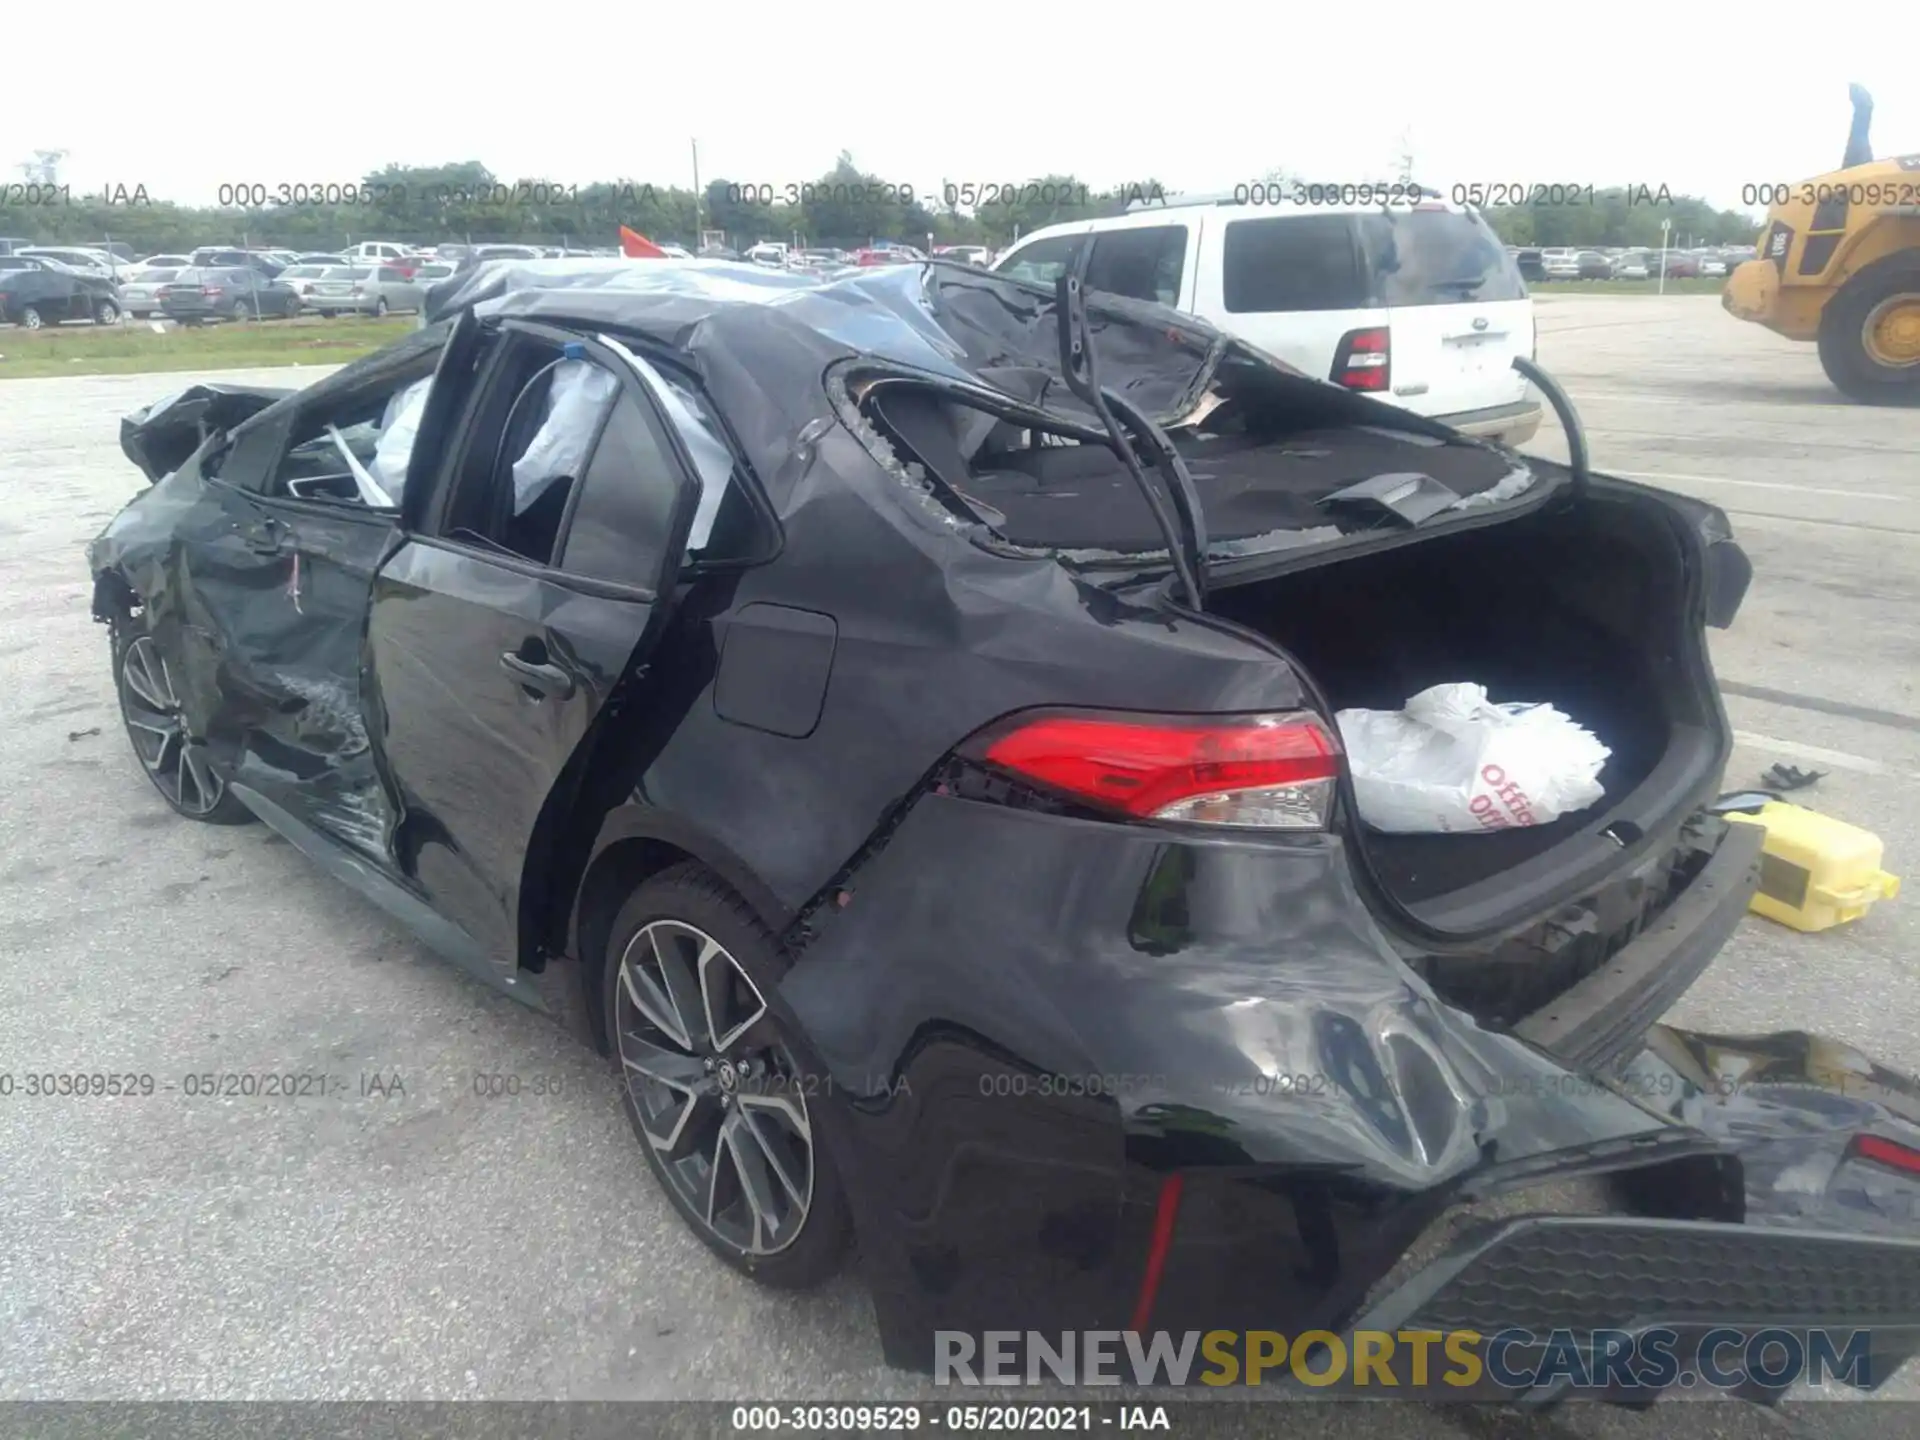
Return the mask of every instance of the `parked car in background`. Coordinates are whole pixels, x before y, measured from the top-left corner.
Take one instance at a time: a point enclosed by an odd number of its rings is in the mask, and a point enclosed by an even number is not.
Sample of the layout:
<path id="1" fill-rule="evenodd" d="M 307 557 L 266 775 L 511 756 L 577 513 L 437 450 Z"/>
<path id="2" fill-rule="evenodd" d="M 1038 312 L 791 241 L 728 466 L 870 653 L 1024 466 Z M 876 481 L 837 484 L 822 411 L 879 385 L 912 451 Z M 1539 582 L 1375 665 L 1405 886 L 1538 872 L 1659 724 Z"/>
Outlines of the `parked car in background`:
<path id="1" fill-rule="evenodd" d="M 199 247 L 191 253 L 191 265 L 197 268 L 230 269 L 243 266 L 268 278 L 276 276 L 286 267 L 260 251 L 229 247 Z"/>
<path id="2" fill-rule="evenodd" d="M 290 286 L 301 299 L 304 309 L 306 296 L 313 284 L 333 269 L 344 268 L 337 264 L 317 263 L 301 263 L 288 267 L 276 279 Z"/>
<path id="3" fill-rule="evenodd" d="M 738 261 L 744 259 L 738 251 L 723 245 L 709 245 L 701 248 L 698 253 L 698 258 Z"/>
<path id="4" fill-rule="evenodd" d="M 783 267 L 787 261 L 789 246 L 778 242 L 763 242 L 748 249 L 743 257 L 751 263 L 773 267 Z"/>
<path id="5" fill-rule="evenodd" d="M 1697 278 L 1700 273 L 1698 257 L 1682 251 L 1669 250 L 1663 254 L 1654 251 L 1650 268 L 1655 277 L 1664 274 L 1665 278 Z"/>
<path id="6" fill-rule="evenodd" d="M 147 319 L 161 309 L 158 294 L 162 286 L 177 279 L 183 267 L 146 266 L 135 270 L 120 286 L 120 305 L 125 314 L 137 319 Z"/>
<path id="7" fill-rule="evenodd" d="M 110 279 L 65 265 L 57 260 L 24 254 L 0 257 L 0 320 L 32 330 L 74 319 L 89 319 L 100 325 L 118 324 L 122 314 L 117 286 Z"/>
<path id="8" fill-rule="evenodd" d="M 1524 247 L 1511 251 L 1517 269 L 1523 280 L 1533 284 L 1543 281 L 1547 278 L 1543 265 L 1541 249 L 1534 247 Z"/>
<path id="9" fill-rule="evenodd" d="M 52 260 L 74 270 L 109 280 L 117 280 L 118 266 L 101 253 L 76 247 L 34 246 L 17 252 L 24 256 Z"/>
<path id="10" fill-rule="evenodd" d="M 298 255 L 294 263 L 303 266 L 343 266 L 352 263 L 346 256 L 336 253 L 317 252 Z"/>
<path id="11" fill-rule="evenodd" d="M 323 316 L 357 313 L 383 316 L 393 311 L 419 311 L 424 303 L 426 287 L 409 273 L 393 266 L 372 266 L 331 267 L 312 283 L 303 298 L 309 307 Z"/>
<path id="12" fill-rule="evenodd" d="M 1704 278 L 1724 278 L 1728 273 L 1729 267 L 1725 259 L 1716 252 L 1701 252 L 1695 256 L 1698 275 Z"/>
<path id="13" fill-rule="evenodd" d="M 998 259 L 993 271 L 1051 286 L 1088 244 L 1086 287 L 1193 313 L 1311 375 L 1433 418 L 1467 433 L 1521 444 L 1538 430 L 1543 410 L 1510 362 L 1536 353 L 1533 306 L 1513 260 L 1477 211 L 1436 201 L 1411 206 L 1247 205 L 1225 200 L 1197 199 L 1145 206 L 1116 217 L 1051 226 L 1025 237 Z"/>
<path id="14" fill-rule="evenodd" d="M 1584 280 L 1596 280 L 1612 278 L 1613 270 L 1612 263 L 1608 256 L 1596 250 L 1584 250 L 1577 253 L 1578 278 Z"/>
<path id="15" fill-rule="evenodd" d="M 384 241 L 363 241 L 348 248 L 344 253 L 348 263 L 361 266 L 380 264 L 392 265 L 398 262 L 410 262 L 416 257 L 413 248 L 398 242 Z"/>
<path id="16" fill-rule="evenodd" d="M 413 282 L 425 288 L 451 277 L 456 272 L 457 266 L 456 262 L 449 260 L 434 260 L 419 264 L 414 270 L 411 277 Z"/>
<path id="17" fill-rule="evenodd" d="M 1578 251 L 1568 247 L 1549 247 L 1541 250 L 1542 269 L 1547 280 L 1574 280 L 1580 277 Z"/>
<path id="18" fill-rule="evenodd" d="M 989 267 L 993 260 L 993 252 L 988 247 L 975 245 L 955 245 L 935 248 L 934 258 L 975 265 L 984 268 Z"/>
<path id="19" fill-rule="evenodd" d="M 293 316 L 302 309 L 302 298 L 293 287 L 248 265 L 193 267 L 182 271 L 158 291 L 161 313 L 184 324 L 199 324 L 209 321 L 242 321 Z"/>
<path id="20" fill-rule="evenodd" d="M 1644 280 L 1650 277 L 1651 271 L 1648 261 L 1648 254 L 1643 250 L 1629 250 L 1614 258 L 1611 271 L 1613 279 Z"/>
<path id="21" fill-rule="evenodd" d="M 530 260 L 543 258 L 541 250 L 537 247 L 512 244 L 491 244 L 474 247 L 473 254 L 475 259 L 481 261 L 501 259 Z"/>
<path id="22" fill-rule="evenodd" d="M 159 253 L 145 257 L 138 262 L 138 266 L 152 268 L 185 268 L 193 264 L 191 256 L 187 254 L 167 253 Z"/>

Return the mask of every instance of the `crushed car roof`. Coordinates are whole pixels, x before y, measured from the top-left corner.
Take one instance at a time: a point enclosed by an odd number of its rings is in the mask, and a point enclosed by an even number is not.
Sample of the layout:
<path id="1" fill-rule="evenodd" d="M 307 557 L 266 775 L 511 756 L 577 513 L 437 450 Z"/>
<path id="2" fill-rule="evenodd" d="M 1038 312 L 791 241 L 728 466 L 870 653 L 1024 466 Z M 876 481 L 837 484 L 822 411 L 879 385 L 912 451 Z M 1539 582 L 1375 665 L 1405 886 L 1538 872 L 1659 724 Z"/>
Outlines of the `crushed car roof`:
<path id="1" fill-rule="evenodd" d="M 715 260 L 491 261 L 452 277 L 429 292 L 425 318 L 429 324 L 470 308 L 479 314 L 596 322 L 646 335 L 697 355 L 733 345 L 769 360 L 784 352 L 816 359 L 872 358 L 968 385 L 994 384 L 1001 370 L 1038 368 L 1058 373 L 1058 337 L 1051 291 L 1025 282 L 948 262 L 850 269 L 821 276 Z M 1155 306 L 1101 293 L 1092 300 L 1106 381 L 1154 416 L 1171 418 L 1189 407 L 1226 352 L 1246 347 L 1201 321 Z M 1063 389 L 1047 401 L 1069 411 L 1076 405 Z"/>

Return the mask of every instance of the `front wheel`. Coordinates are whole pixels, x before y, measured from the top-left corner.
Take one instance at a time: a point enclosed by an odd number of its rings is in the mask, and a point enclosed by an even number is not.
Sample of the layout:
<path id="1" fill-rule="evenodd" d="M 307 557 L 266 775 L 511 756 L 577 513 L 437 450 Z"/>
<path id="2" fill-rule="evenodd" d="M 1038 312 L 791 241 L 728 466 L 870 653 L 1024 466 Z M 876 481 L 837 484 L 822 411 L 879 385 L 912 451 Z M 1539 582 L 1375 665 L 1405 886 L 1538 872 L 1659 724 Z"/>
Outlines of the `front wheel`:
<path id="1" fill-rule="evenodd" d="M 1850 398 L 1870 404 L 1905 405 L 1920 403 L 1920 267 L 1865 274 L 1840 288 L 1822 314 L 1817 348 L 1824 371 L 1835 387 Z"/>
<path id="2" fill-rule="evenodd" d="M 125 620 L 111 628 L 114 677 L 125 724 L 134 751 L 152 783 L 171 808 L 183 817 L 211 824 L 231 825 L 248 823 L 255 817 L 232 795 L 213 764 L 205 741 L 194 733 L 175 686 L 174 675 L 154 635 Z"/>
<path id="3" fill-rule="evenodd" d="M 35 306 L 25 306 L 20 312 L 19 324 L 24 328 L 30 330 L 38 330 L 42 328 L 45 322 L 40 311 Z"/>
<path id="4" fill-rule="evenodd" d="M 820 1138 L 821 1109 L 835 1102 L 829 1084 L 803 1061 L 799 1043 L 768 1003 L 786 967 L 773 938 L 743 901 L 703 867 L 692 863 L 670 868 L 642 884 L 622 907 L 611 930 L 603 990 L 610 1043 L 629 1119 L 657 1181 L 690 1229 L 727 1264 L 766 1285 L 786 1289 L 809 1288 L 838 1270 L 850 1231 L 846 1198 Z"/>
<path id="5" fill-rule="evenodd" d="M 93 316 L 94 322 L 102 326 L 118 324 L 121 318 L 121 312 L 118 306 L 110 300 L 103 299 L 96 305 Z"/>

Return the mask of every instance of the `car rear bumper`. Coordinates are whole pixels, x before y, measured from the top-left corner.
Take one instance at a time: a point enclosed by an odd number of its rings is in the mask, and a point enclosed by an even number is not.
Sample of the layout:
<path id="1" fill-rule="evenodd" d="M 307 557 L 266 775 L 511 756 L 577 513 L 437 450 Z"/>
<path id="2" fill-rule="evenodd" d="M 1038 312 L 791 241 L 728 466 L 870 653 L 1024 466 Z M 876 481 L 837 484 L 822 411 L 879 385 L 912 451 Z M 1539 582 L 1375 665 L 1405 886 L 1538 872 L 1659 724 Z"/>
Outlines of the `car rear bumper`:
<path id="1" fill-rule="evenodd" d="M 1508 1167 L 1635 1166 L 1718 1143 L 1553 1055 L 1443 1003 L 1408 970 L 1359 895 L 1337 835 L 1245 841 L 1099 822 L 979 800 L 939 787 L 921 796 L 786 939 L 794 964 L 778 994 L 819 1071 L 817 1129 L 847 1183 L 889 1359 L 905 1366 L 931 1365 L 935 1331 L 1122 1329 L 1144 1313 L 1154 1329 L 1331 1328 L 1347 1323 L 1418 1238 L 1471 1186 Z M 1744 896 L 1718 878 L 1699 904 L 1666 910 L 1673 934 L 1630 947 L 1626 967 L 1653 998 L 1630 994 L 1624 1020 L 1606 1023 L 1595 984 L 1592 1022 L 1570 1032 L 1572 1043 L 1606 1054 L 1699 972 Z M 1744 875 L 1744 850 L 1723 863 Z"/>
<path id="2" fill-rule="evenodd" d="M 1492 1223 L 1426 1266 L 1364 1311 L 1347 1333 L 1471 1332 L 1480 1337 L 1487 1389 L 1510 1397 L 1549 1398 L 1572 1387 L 1599 1388 L 1609 1378 L 1624 1389 L 1660 1389 L 1704 1378 L 1716 1387 L 1776 1387 L 1794 1379 L 1781 1370 L 1756 1375 L 1746 1365 L 1777 1366 L 1781 1352 L 1758 1359 L 1762 1336 L 1806 1354 L 1823 1342 L 1863 1364 L 1846 1379 L 1859 1388 L 1874 1389 L 1920 1347 L 1920 1241 L 1695 1220 L 1669 1220 L 1617 1215 L 1532 1215 Z M 1549 1337 L 1579 1358 L 1544 1375 L 1539 1363 Z M 1658 1375 L 1648 1336 L 1660 1332 L 1673 1369 Z M 1611 1377 L 1602 1359 L 1611 1339 L 1622 1355 Z"/>
<path id="3" fill-rule="evenodd" d="M 1604 1069 L 1636 1048 L 1648 1029 L 1664 1015 L 1711 963 L 1743 918 L 1759 881 L 1763 831 L 1754 826 L 1728 826 L 1707 866 L 1644 931 L 1596 970 L 1515 1026 L 1517 1036 L 1551 1053 L 1577 1070 Z"/>
<path id="4" fill-rule="evenodd" d="M 1505 405 L 1430 417 L 1464 435 L 1494 439 L 1510 446 L 1517 446 L 1532 438 L 1537 432 L 1543 420 L 1543 408 L 1538 401 L 1527 400 Z"/>

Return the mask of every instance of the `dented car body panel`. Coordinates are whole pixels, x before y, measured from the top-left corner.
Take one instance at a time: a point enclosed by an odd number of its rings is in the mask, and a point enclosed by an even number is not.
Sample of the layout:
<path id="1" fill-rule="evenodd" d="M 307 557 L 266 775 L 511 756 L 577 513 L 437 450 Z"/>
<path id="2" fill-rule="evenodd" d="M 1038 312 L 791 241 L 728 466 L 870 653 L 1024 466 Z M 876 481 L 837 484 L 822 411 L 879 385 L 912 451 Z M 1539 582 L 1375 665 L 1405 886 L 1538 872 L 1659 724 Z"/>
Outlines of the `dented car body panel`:
<path id="1" fill-rule="evenodd" d="M 1843 1158 L 1861 1132 L 1915 1139 L 1912 1090 L 1714 1089 L 1742 1043 L 1770 1050 L 1783 1076 L 1801 1047 L 1643 1031 L 1657 1013 L 1573 1057 L 1462 1007 L 1421 972 L 1430 946 L 1378 901 L 1352 855 L 1349 783 L 1330 832 L 1270 835 L 1116 821 L 1021 789 L 957 753 L 969 736 L 1014 712 L 1057 706 L 1153 713 L 1295 712 L 1324 705 L 1311 676 L 1244 628 L 1167 603 L 1165 556 L 1123 537 L 1075 550 L 1012 536 L 872 419 L 877 388 L 930 385 L 1004 421 L 1099 439 L 1097 418 L 1061 386 L 1051 302 L 1039 291 L 962 266 L 892 266 L 833 283 L 702 261 L 484 266 L 435 288 L 422 331 L 295 396 L 208 387 L 129 421 L 123 448 L 155 480 L 90 547 L 98 618 L 153 634 L 173 665 L 191 731 L 253 810 L 474 974 L 609 1049 L 602 969 L 615 910 L 647 873 L 695 859 L 745 900 L 792 963 L 772 1003 L 803 1041 L 819 1084 L 821 1142 L 845 1183 L 889 1359 L 928 1365 L 934 1330 L 1339 1326 L 1376 1307 L 1417 1239 L 1465 1203 L 1567 1176 L 1616 1175 L 1684 1249 L 1772 1222 L 1873 1237 L 1886 1266 L 1910 1265 L 1914 1190 Z M 1278 368 L 1207 327 L 1157 307 L 1092 298 L 1105 382 L 1168 427 L 1227 403 L 1312 414 L 1323 429 L 1382 425 L 1445 447 L 1464 493 L 1493 496 L 1444 522 L 1464 525 L 1561 502 L 1568 474 Z M 618 379 L 548 560 L 525 553 L 539 498 L 508 515 L 490 497 L 542 480 L 511 459 L 523 395 L 555 368 L 586 363 Z M 572 561 L 601 445 L 663 476 L 637 543 L 591 565 Z M 395 507 L 347 501 L 344 476 L 374 466 L 384 429 L 348 424 L 429 375 L 433 386 Z M 1744 861 L 1694 897 L 1704 962 L 1744 907 L 1754 878 Z M 1635 912 L 1585 966 L 1669 963 L 1654 913 Z M 1728 539 L 1715 512 L 1681 515 L 1700 558 Z M 1380 545 L 1378 532 L 1323 520 L 1310 543 Z M 1674 836 L 1651 834 L 1622 854 L 1643 869 Z M 1704 563 L 1690 591 L 1696 629 L 1713 603 Z M 1255 505 L 1237 538 L 1257 550 L 1271 516 Z M 1831 1159 L 1819 1197 L 1797 1180 L 1815 1154 Z M 714 446 L 732 467 L 716 505 Z"/>

